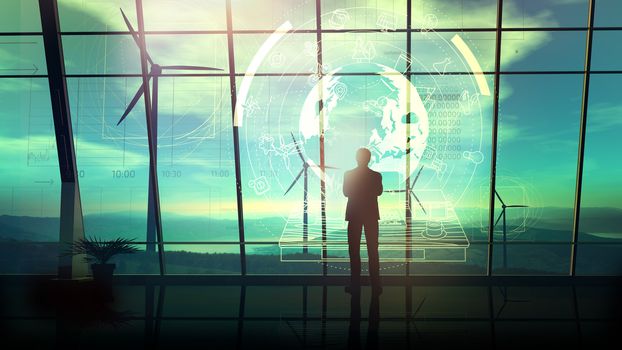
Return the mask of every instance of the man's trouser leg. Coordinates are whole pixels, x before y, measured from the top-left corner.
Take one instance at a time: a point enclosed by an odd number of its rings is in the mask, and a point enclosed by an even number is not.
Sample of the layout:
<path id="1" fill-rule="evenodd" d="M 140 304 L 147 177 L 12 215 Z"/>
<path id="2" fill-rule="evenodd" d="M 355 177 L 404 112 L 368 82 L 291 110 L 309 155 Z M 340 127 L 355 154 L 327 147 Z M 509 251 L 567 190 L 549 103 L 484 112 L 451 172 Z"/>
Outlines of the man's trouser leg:
<path id="1" fill-rule="evenodd" d="M 361 263 L 360 256 L 360 247 L 361 235 L 362 223 L 353 221 L 348 221 L 348 244 L 350 260 L 351 278 L 351 282 L 350 284 L 352 288 L 358 288 L 360 285 Z"/>
<path id="2" fill-rule="evenodd" d="M 367 247 L 368 255 L 368 265 L 371 284 L 374 287 L 380 287 L 379 271 L 378 236 L 378 221 L 373 220 L 365 223 L 364 228 Z"/>

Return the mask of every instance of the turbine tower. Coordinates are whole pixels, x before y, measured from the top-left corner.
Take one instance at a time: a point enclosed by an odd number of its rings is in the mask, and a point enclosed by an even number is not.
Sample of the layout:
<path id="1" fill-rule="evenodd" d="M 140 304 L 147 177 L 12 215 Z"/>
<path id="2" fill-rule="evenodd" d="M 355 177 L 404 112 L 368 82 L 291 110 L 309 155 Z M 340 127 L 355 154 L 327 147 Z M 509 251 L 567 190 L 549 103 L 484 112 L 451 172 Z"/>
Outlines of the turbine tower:
<path id="1" fill-rule="evenodd" d="M 150 122 L 150 132 L 148 132 L 148 136 L 152 135 L 152 139 L 148 140 L 153 157 L 154 164 L 150 164 L 149 177 L 148 213 L 146 240 L 147 242 L 146 251 L 154 251 L 156 246 L 151 242 L 155 242 L 157 221 L 155 212 L 160 210 L 155 205 L 156 197 L 154 181 L 157 181 L 157 141 L 158 99 L 158 82 L 163 70 L 184 70 L 205 71 L 220 70 L 222 69 L 201 66 L 173 65 L 162 66 L 154 62 L 147 51 L 144 41 L 134 29 L 122 9 L 120 9 L 124 20 L 134 41 L 145 56 L 150 66 L 150 70 L 148 74 L 147 84 L 152 77 L 153 79 L 151 97 L 151 113 L 147 115 Z M 125 111 L 119 120 L 117 126 L 121 124 L 132 110 L 145 91 L 144 82 L 138 89 Z M 161 230 L 160 226 L 157 230 Z M 160 213 L 157 213 L 158 218 Z"/>
<path id="2" fill-rule="evenodd" d="M 421 166 L 411 185 L 409 189 L 390 190 L 384 191 L 387 193 L 404 193 L 408 191 L 409 193 L 409 201 L 408 205 L 410 206 L 412 202 L 412 198 L 414 197 L 416 201 L 417 201 L 423 212 L 423 213 L 427 215 L 427 213 L 424 207 L 419 199 L 414 192 L 413 189 L 423 169 L 423 166 Z"/>
<path id="3" fill-rule="evenodd" d="M 301 159 L 303 163 L 302 168 L 287 190 L 285 191 L 284 196 L 290 191 L 300 178 L 303 175 L 303 253 L 308 253 L 308 248 L 306 244 L 308 239 L 308 170 L 310 167 L 317 168 L 321 168 L 317 165 L 309 162 L 309 160 L 305 159 L 299 147 L 295 137 L 293 133 L 291 133 L 291 136 L 297 151 L 297 153 Z M 325 166 L 324 169 L 336 169 L 335 167 Z"/>
<path id="4" fill-rule="evenodd" d="M 525 208 L 529 206 L 525 205 L 506 205 L 498 193 L 495 188 L 495 194 L 502 206 L 502 210 L 500 214 L 493 227 L 494 228 L 503 217 L 503 225 L 502 229 L 503 235 L 503 268 L 507 268 L 507 246 L 506 241 L 507 243 L 506 226 L 506 208 Z"/>

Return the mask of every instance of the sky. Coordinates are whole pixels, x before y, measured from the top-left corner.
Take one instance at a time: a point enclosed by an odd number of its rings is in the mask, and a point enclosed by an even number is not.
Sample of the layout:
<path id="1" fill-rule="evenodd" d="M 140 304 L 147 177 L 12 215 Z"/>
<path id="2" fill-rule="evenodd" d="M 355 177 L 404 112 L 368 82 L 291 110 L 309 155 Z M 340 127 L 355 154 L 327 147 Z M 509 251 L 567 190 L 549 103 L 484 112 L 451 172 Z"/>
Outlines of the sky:
<path id="1" fill-rule="evenodd" d="M 499 191 L 504 190 L 509 201 L 523 201 L 533 207 L 573 208 L 583 78 L 582 74 L 504 75 L 500 80 L 499 133 L 497 170 Z M 207 217 L 216 220 L 236 219 L 236 199 L 228 76 L 203 78 L 162 77 L 159 82 L 159 175 L 163 220 L 184 216 Z M 257 70 L 261 73 L 305 73 L 300 76 L 254 77 L 244 107 L 248 112 L 240 129 L 240 140 L 245 217 L 250 220 L 279 218 L 286 221 L 301 213 L 302 183 L 298 183 L 287 196 L 282 195 L 300 170 L 300 161 L 291 142 L 291 131 L 301 143 L 304 155 L 319 164 L 318 141 L 303 138 L 299 123 L 305 100 L 317 85 L 312 75 L 316 65 L 315 34 L 287 34 L 269 51 Z M 84 215 L 119 214 L 138 227 L 144 226 L 147 203 L 148 156 L 143 100 L 119 127 L 115 124 L 142 81 L 138 78 L 67 78 Z M 47 81 L 36 76 L 46 73 L 41 36 L 3 36 L 0 46 L 0 68 L 10 75 L 33 71 L 33 78 L 0 78 L 0 168 L 0 215 L 58 216 L 60 185 Z M 437 151 L 435 157 L 417 162 L 425 166 L 415 188 L 425 194 L 440 190 L 453 208 L 487 210 L 491 142 L 492 97 L 484 94 L 472 75 L 421 75 L 410 80 L 426 106 L 430 130 L 426 144 Z M 459 34 L 485 72 L 494 70 L 494 32 L 459 32 L 461 28 L 494 28 L 497 1 L 417 1 L 413 2 L 413 26 L 430 30 L 412 34 L 412 70 L 420 73 L 446 71 L 466 72 L 471 69 L 463 55 L 450 40 Z M 617 159 L 622 148 L 622 105 L 619 97 L 620 75 L 592 75 L 586 137 L 583 206 L 622 208 L 622 167 Z M 340 168 L 328 173 L 329 217 L 341 218 L 345 201 L 340 192 L 342 172 L 356 165 L 345 149 L 368 145 L 374 129 L 380 133 L 385 94 L 381 76 L 341 78 L 347 90 L 334 111 L 328 113 L 327 164 Z M 583 70 L 585 33 L 581 31 L 545 32 L 503 32 L 501 67 L 502 71 Z M 294 29 L 314 29 L 315 6 L 311 1 L 232 1 L 234 29 L 263 29 L 267 33 L 235 35 L 235 73 L 245 73 L 271 31 L 288 20 Z M 406 49 L 406 33 L 323 33 L 323 72 L 367 70 L 368 63 L 403 71 L 407 64 L 399 59 Z M 140 73 L 138 50 L 128 35 L 96 36 L 63 35 L 67 74 L 111 74 Z M 147 36 L 148 50 L 158 64 L 210 65 L 229 73 L 226 35 L 153 35 Z M 158 1 L 145 1 L 146 30 L 225 30 L 223 1 Z M 324 1 L 321 25 L 325 28 L 404 28 L 406 1 Z M 585 27 L 587 0 L 517 1 L 504 1 L 504 28 Z M 59 0 L 62 31 L 105 31 L 126 30 L 119 10 L 120 6 L 135 25 L 134 1 L 88 2 L 73 0 Z M 595 32 L 591 68 L 619 70 L 622 60 L 621 31 Z M 0 26 L 2 32 L 40 32 L 36 1 L 10 1 Z M 597 0 L 595 26 L 621 26 L 622 21 L 611 14 L 622 9 L 618 1 Z M 319 206 L 319 178 L 310 173 L 310 212 L 317 214 Z M 404 175 L 389 171 L 385 175 L 385 188 L 403 186 Z M 388 212 L 403 205 L 403 198 L 388 195 L 383 200 Z M 479 215 L 465 214 L 465 222 L 478 222 Z M 439 27 L 456 28 L 456 32 L 434 32 Z M 485 78 L 489 90 L 494 91 L 492 75 Z M 237 78 L 238 93 L 244 79 Z"/>

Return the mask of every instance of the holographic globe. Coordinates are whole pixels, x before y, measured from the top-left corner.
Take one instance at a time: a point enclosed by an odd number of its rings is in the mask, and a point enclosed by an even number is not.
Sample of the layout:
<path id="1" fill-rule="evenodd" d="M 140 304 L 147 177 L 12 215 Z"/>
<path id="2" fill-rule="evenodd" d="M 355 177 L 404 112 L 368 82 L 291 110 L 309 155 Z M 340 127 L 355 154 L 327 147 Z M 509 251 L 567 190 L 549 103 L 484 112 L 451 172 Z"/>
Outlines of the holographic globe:
<path id="1" fill-rule="evenodd" d="M 337 68 L 327 73 L 320 79 L 309 79 L 312 86 L 300 113 L 299 130 L 304 142 L 307 155 L 317 154 L 317 149 L 320 126 L 320 115 L 323 114 L 324 141 L 326 164 L 341 167 L 346 167 L 354 162 L 354 154 L 359 147 L 367 147 L 372 153 L 370 168 L 380 172 L 397 172 L 403 176 L 408 176 L 415 171 L 426 147 L 428 134 L 428 115 L 416 87 L 401 73 L 389 67 L 374 63 L 356 63 Z M 410 174 L 406 174 L 406 157 L 410 157 Z M 323 113 L 319 113 L 319 100 L 323 100 Z M 357 73 L 374 73 L 366 76 Z"/>

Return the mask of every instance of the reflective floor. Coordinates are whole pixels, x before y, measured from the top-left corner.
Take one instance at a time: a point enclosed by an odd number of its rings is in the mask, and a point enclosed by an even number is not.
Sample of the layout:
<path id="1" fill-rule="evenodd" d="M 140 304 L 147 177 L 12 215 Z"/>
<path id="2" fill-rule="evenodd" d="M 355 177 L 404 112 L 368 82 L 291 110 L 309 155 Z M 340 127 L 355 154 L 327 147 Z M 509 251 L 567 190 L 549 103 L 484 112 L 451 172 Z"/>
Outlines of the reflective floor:
<path id="1" fill-rule="evenodd" d="M 359 298 L 345 294 L 343 286 L 213 285 L 154 284 L 144 283 L 118 284 L 108 291 L 88 281 L 21 281 L 2 282 L 1 327 L 2 339 L 30 348 L 178 348 L 186 346 L 217 348 L 270 348 L 274 349 L 321 348 L 415 348 L 424 346 L 432 348 L 524 348 L 546 345 L 569 348 L 594 348 L 602 346 L 621 330 L 622 320 L 619 298 L 622 294 L 618 284 L 524 285 L 444 285 L 386 286 L 379 297 L 372 296 L 369 287 L 363 287 Z"/>

